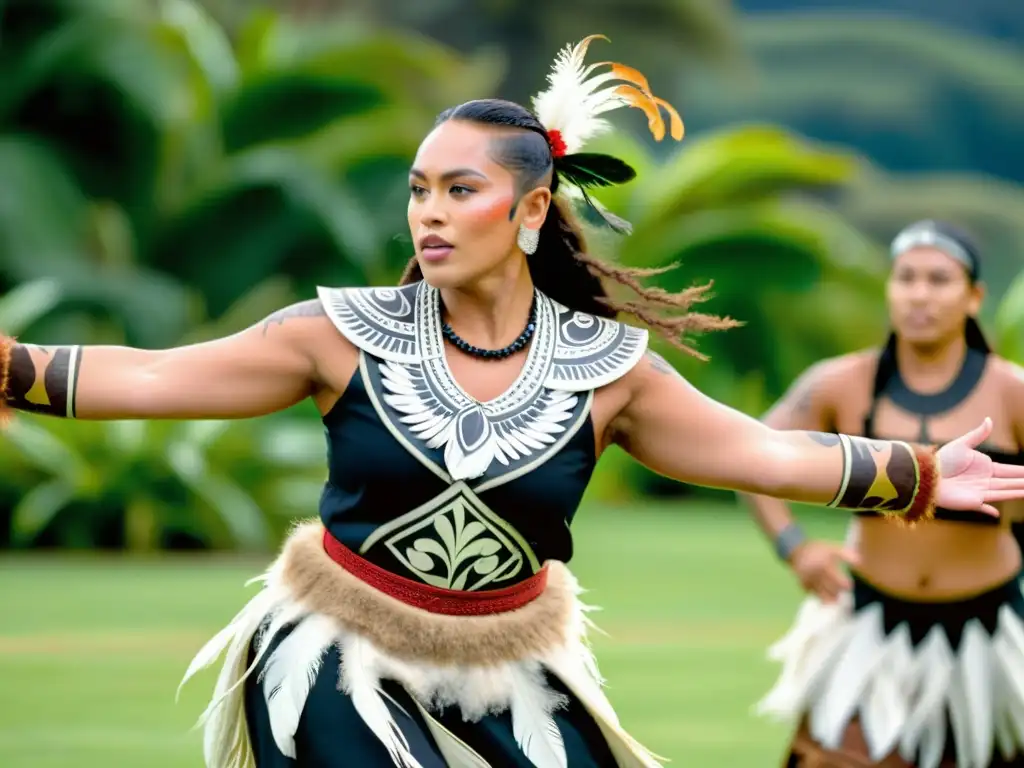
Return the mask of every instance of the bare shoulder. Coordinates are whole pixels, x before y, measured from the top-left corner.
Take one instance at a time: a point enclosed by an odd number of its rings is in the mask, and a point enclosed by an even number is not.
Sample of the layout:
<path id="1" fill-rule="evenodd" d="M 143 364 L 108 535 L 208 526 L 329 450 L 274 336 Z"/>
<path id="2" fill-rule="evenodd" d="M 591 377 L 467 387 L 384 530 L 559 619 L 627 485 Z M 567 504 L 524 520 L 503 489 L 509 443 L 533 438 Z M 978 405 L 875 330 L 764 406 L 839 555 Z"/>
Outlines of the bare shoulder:
<path id="1" fill-rule="evenodd" d="M 990 358 L 991 371 L 1009 411 L 1015 414 L 1015 419 L 1024 422 L 1024 367 L 1002 357 L 992 354 Z"/>
<path id="2" fill-rule="evenodd" d="M 358 364 L 358 350 L 336 327 L 321 299 L 317 298 L 297 302 L 277 310 L 266 317 L 251 329 L 264 342 L 286 346 L 309 358 L 316 372 L 316 379 L 330 390 L 343 391 Z"/>
<path id="3" fill-rule="evenodd" d="M 308 329 L 317 325 L 323 325 L 327 328 L 330 324 L 327 313 L 319 299 L 310 299 L 295 303 L 277 310 L 266 317 L 259 325 L 263 336 L 268 336 L 272 329 L 284 329 L 287 323 L 287 330 L 302 328 Z M 320 318 L 329 322 L 315 322 L 311 325 L 307 322 L 299 323 L 293 322 L 301 318 L 306 320 Z"/>
<path id="4" fill-rule="evenodd" d="M 780 429 L 801 429 L 830 430 L 842 416 L 842 412 L 852 403 L 856 402 L 858 393 L 868 391 L 878 352 L 873 350 L 863 350 L 821 360 L 808 367 L 792 382 L 782 397 L 762 418 L 767 424 Z"/>
<path id="5" fill-rule="evenodd" d="M 309 299 L 292 304 L 277 310 L 266 317 L 255 326 L 262 337 L 270 339 L 277 338 L 290 343 L 313 343 L 326 342 L 336 339 L 344 341 L 344 337 L 338 331 L 320 299 Z"/>
<path id="6" fill-rule="evenodd" d="M 824 359 L 815 363 L 804 370 L 794 383 L 794 387 L 799 383 L 810 384 L 840 393 L 869 381 L 874 374 L 880 350 L 868 349 Z"/>
<path id="7" fill-rule="evenodd" d="M 999 382 L 1010 388 L 1010 391 L 1017 392 L 1024 392 L 1024 367 L 998 355 L 992 354 L 990 357 L 990 363 L 993 373 Z"/>
<path id="8" fill-rule="evenodd" d="M 661 354 L 651 348 L 647 348 L 636 364 L 611 387 L 619 390 L 627 400 L 631 400 L 654 387 L 661 388 L 667 381 L 686 382 L 685 377 Z"/>
<path id="9" fill-rule="evenodd" d="M 865 350 L 825 359 L 815 363 L 803 371 L 791 385 L 789 392 L 813 390 L 842 391 L 853 383 L 858 383 L 862 380 L 868 380 L 873 373 L 878 352 L 873 350 Z M 635 391 L 637 387 L 669 377 L 680 379 L 684 378 L 666 358 L 652 349 L 647 349 L 639 362 L 622 380 L 622 384 Z M 714 361 L 707 363 L 713 365 Z"/>

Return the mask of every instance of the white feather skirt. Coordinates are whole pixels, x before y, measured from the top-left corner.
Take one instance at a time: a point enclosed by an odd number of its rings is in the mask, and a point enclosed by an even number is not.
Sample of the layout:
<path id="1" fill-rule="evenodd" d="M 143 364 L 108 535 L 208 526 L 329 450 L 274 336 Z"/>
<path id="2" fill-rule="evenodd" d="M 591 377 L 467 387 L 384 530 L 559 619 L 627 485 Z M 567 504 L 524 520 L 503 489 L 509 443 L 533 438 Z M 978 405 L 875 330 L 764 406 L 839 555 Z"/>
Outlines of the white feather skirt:
<path id="1" fill-rule="evenodd" d="M 386 704 L 381 679 L 397 680 L 411 695 L 448 765 L 459 768 L 487 768 L 488 763 L 430 714 L 446 707 L 458 707 L 465 721 L 475 722 L 486 715 L 509 711 L 518 747 L 539 768 L 568 768 L 566 750 L 552 713 L 566 703 L 564 696 L 548 688 L 544 672 L 554 674 L 584 706 L 597 723 L 620 767 L 653 768 L 662 761 L 626 734 L 602 689 L 603 683 L 587 641 L 587 609 L 578 598 L 581 589 L 563 564 L 549 563 L 549 584 L 541 596 L 520 611 L 492 617 L 440 617 L 404 605 L 362 583 L 328 559 L 321 548 L 322 527 L 313 523 L 297 529 L 274 565 L 262 578 L 263 588 L 228 626 L 207 643 L 190 665 L 181 684 L 227 653 L 211 701 L 199 721 L 204 730 L 204 751 L 207 768 L 252 768 L 255 764 L 247 730 L 243 683 L 262 661 L 262 685 L 276 745 L 285 756 L 295 757 L 295 737 L 304 705 L 329 650 L 336 646 L 342 659 L 338 693 L 349 697 L 362 720 L 387 749 L 395 766 L 420 768 Z M 271 641 L 282 628 L 295 627 L 265 660 Z M 248 666 L 250 643 L 255 649 L 255 661 Z"/>
<path id="2" fill-rule="evenodd" d="M 1024 621 L 1009 603 L 999 607 L 996 630 L 991 635 L 977 618 L 967 619 L 958 649 L 952 647 L 943 626 L 935 624 L 915 647 L 906 621 L 886 635 L 881 602 L 872 602 L 854 612 L 852 594 L 846 593 L 834 604 L 825 604 L 814 597 L 805 599 L 789 632 L 769 650 L 769 657 L 782 665 L 781 676 L 756 709 L 762 715 L 791 722 L 806 717 L 811 737 L 825 749 L 838 749 L 851 719 L 858 717 L 873 761 L 896 752 L 921 768 L 938 768 L 951 735 L 957 747 L 957 768 L 986 768 L 997 752 L 1007 761 L 1024 751 Z"/>

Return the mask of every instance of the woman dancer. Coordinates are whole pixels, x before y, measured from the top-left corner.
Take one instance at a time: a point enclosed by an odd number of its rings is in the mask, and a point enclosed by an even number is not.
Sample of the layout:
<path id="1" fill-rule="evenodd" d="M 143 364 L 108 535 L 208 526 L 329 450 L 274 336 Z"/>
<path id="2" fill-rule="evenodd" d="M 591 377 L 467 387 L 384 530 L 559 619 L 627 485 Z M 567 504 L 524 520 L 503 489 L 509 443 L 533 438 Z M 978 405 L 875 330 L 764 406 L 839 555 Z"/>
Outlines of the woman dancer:
<path id="1" fill-rule="evenodd" d="M 1019 502 L 1003 505 L 1001 519 L 969 512 L 939 509 L 934 520 L 913 529 L 887 524 L 869 512 L 858 512 L 846 548 L 806 540 L 783 502 L 758 496 L 752 500 L 759 523 L 813 595 L 804 602 L 792 631 L 770 651 L 784 665 L 780 679 L 761 705 L 762 712 L 802 720 L 786 766 L 819 765 L 824 758 L 836 766 L 1024 766 L 1024 600 L 1018 580 L 1022 558 L 1008 524 Z M 773 428 L 844 431 L 869 437 L 902 436 L 923 443 L 941 442 L 988 413 L 1001 425 L 979 449 L 1000 463 L 1024 465 L 1024 376 L 1019 368 L 992 354 L 975 318 L 982 300 L 978 251 L 965 234 L 947 225 L 926 221 L 908 226 L 891 244 L 893 262 L 887 292 L 893 331 L 883 351 L 861 352 L 822 362 L 809 370 L 764 420 Z M 845 558 L 852 566 L 852 585 L 838 567 Z"/>
<path id="2" fill-rule="evenodd" d="M 223 766 L 653 766 L 657 760 L 621 729 L 585 642 L 586 621 L 570 571 L 572 519 L 600 453 L 614 442 L 657 471 L 679 480 L 853 509 L 873 509 L 910 521 L 927 517 L 936 504 L 996 514 L 992 502 L 1024 496 L 1024 470 L 993 463 L 973 450 L 993 429 L 989 419 L 939 451 L 902 442 L 870 443 L 855 437 L 775 431 L 703 396 L 646 349 L 647 331 L 612 319 L 630 313 L 681 345 L 681 332 L 728 327 L 729 322 L 686 311 L 703 289 L 674 294 L 641 286 L 639 272 L 607 266 L 588 253 L 567 202 L 574 200 L 621 231 L 626 224 L 592 203 L 586 187 L 627 181 L 633 170 L 615 158 L 580 151 L 586 139 L 605 127 L 599 114 L 626 104 L 643 109 L 657 139 L 667 131 L 660 109 L 668 110 L 672 137 L 682 138 L 682 122 L 636 71 L 615 63 L 602 75 L 582 63 L 590 38 L 562 53 L 533 111 L 499 100 L 470 101 L 444 113 L 420 147 L 410 174 L 409 225 L 417 247 L 400 288 L 321 289 L 318 300 L 291 307 L 228 339 L 155 353 L 117 347 L 38 347 L 10 343 L 6 390 L 13 407 L 78 418 L 235 418 L 263 415 L 312 396 L 322 412 L 327 434 L 329 479 L 320 500 L 320 520 L 297 527 L 266 575 L 263 590 L 196 656 L 185 677 L 227 655 L 204 721 L 207 765 Z M 604 292 L 601 277 L 635 291 L 636 299 L 618 302 Z"/>

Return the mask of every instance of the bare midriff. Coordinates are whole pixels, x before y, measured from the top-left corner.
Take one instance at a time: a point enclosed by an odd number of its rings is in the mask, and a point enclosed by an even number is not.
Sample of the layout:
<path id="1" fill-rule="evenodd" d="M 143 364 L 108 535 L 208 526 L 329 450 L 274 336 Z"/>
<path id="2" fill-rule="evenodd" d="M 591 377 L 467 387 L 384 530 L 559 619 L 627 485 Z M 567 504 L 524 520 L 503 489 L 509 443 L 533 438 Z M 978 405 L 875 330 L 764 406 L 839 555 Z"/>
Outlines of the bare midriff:
<path id="1" fill-rule="evenodd" d="M 998 525 L 983 525 L 954 521 L 934 520 L 909 528 L 881 518 L 855 518 L 851 525 L 851 543 L 855 542 L 860 562 L 855 571 L 871 584 L 897 597 L 918 601 L 950 601 L 974 596 L 1013 579 L 1021 571 L 1021 552 L 1005 520 Z"/>

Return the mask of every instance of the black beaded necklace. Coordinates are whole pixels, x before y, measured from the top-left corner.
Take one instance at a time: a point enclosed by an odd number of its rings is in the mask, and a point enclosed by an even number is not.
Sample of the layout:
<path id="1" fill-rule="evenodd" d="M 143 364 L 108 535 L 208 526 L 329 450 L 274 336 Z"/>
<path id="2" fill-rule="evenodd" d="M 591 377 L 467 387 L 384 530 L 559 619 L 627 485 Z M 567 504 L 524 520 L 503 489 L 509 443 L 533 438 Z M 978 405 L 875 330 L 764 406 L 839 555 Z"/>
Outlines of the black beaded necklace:
<path id="1" fill-rule="evenodd" d="M 536 320 L 537 302 L 535 293 L 533 298 L 527 323 L 521 334 L 510 344 L 503 348 L 495 350 L 482 349 L 471 344 L 460 337 L 445 320 L 442 324 L 442 335 L 457 348 L 469 355 L 483 359 L 489 359 L 493 360 L 506 358 L 523 349 L 531 339 L 536 329 Z"/>

